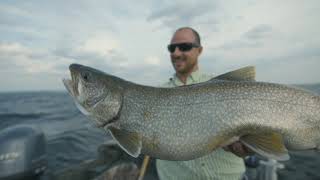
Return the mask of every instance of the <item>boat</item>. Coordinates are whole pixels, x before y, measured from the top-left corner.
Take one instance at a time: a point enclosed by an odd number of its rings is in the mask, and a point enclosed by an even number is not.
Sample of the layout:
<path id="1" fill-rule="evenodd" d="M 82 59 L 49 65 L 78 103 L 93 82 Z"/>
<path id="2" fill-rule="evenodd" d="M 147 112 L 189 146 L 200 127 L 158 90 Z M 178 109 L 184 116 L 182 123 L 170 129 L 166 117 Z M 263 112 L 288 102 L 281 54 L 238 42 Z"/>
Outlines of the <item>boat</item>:
<path id="1" fill-rule="evenodd" d="M 143 157 L 134 158 L 125 153 L 113 140 L 101 145 L 98 149 L 98 158 L 87 160 L 75 166 L 70 167 L 53 172 L 48 169 L 47 155 L 46 150 L 46 141 L 45 136 L 41 129 L 33 126 L 23 125 L 17 125 L 15 126 L 8 127 L 0 131 L 0 180 L 24 180 L 28 179 L 33 180 L 37 179 L 42 180 L 68 180 L 72 179 L 83 180 L 123 179 L 134 180 L 139 176 L 139 169 L 142 165 Z M 261 157 L 254 155 L 245 158 L 246 170 L 245 180 L 277 180 L 277 170 L 285 167 L 274 159 L 264 159 Z M 151 158 L 144 180 L 158 180 L 155 164 L 155 159 Z"/>

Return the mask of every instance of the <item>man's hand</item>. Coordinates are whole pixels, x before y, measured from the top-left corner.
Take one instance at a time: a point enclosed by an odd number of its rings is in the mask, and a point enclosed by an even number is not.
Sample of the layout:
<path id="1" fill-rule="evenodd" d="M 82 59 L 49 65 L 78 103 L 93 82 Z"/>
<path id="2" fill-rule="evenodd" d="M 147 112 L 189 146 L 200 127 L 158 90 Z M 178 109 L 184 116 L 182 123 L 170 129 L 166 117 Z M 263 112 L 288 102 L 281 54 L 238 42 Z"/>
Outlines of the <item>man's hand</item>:
<path id="1" fill-rule="evenodd" d="M 237 141 L 227 146 L 223 147 L 224 150 L 230 152 L 231 152 L 239 157 L 242 157 L 243 158 L 247 156 L 255 154 L 254 153 L 254 152 L 248 148 L 239 141 Z"/>

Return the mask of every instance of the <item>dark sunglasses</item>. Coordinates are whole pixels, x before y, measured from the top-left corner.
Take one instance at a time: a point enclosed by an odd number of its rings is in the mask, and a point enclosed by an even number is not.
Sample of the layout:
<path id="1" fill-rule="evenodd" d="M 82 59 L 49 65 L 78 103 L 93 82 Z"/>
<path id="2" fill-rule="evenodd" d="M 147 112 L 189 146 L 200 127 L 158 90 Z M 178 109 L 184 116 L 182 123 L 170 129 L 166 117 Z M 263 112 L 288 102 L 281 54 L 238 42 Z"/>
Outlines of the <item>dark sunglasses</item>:
<path id="1" fill-rule="evenodd" d="M 185 52 L 189 51 L 194 47 L 200 47 L 200 45 L 193 43 L 178 43 L 176 44 L 169 44 L 167 47 L 169 52 L 172 53 L 175 51 L 176 47 L 178 47 L 180 51 Z"/>

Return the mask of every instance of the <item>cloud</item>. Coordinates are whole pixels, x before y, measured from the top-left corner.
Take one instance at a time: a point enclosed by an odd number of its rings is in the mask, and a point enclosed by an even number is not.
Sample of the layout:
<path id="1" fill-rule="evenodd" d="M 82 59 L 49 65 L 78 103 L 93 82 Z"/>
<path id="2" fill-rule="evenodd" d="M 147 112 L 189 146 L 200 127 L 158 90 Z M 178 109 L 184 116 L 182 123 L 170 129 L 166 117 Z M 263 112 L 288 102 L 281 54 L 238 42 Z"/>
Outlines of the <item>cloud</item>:
<path id="1" fill-rule="evenodd" d="M 243 35 L 249 39 L 253 40 L 257 40 L 265 38 L 272 36 L 273 32 L 272 30 L 272 26 L 270 25 L 264 24 L 260 24 L 262 25 L 258 25 L 251 29 Z"/>
<path id="2" fill-rule="evenodd" d="M 13 25 L 15 26 L 23 24 L 28 24 L 28 21 L 26 21 L 32 17 L 32 13 L 31 12 L 21 8 L 9 5 L 1 4 L 0 5 L 0 24 L 5 25 Z M 22 20 L 23 20 L 25 21 L 21 21 Z"/>
<path id="3" fill-rule="evenodd" d="M 77 43 L 69 44 L 69 46 L 62 46 L 58 48 L 54 51 L 55 56 L 67 59 L 72 59 L 73 62 L 93 67 L 108 73 L 118 76 L 127 80 L 142 84 L 149 84 L 158 85 L 162 82 L 165 77 L 162 77 L 167 70 L 165 69 L 172 69 L 167 67 L 169 63 L 163 63 L 162 58 L 157 55 L 150 52 L 145 55 L 139 56 L 142 59 L 129 58 L 131 53 L 127 50 L 129 48 L 123 45 L 119 40 L 115 39 L 116 35 L 105 32 L 96 32 L 93 36 L 80 40 L 79 39 Z M 146 50 L 142 47 L 139 47 L 140 50 Z"/>
<path id="4" fill-rule="evenodd" d="M 160 59 L 158 57 L 154 56 L 148 56 L 150 57 L 146 57 L 146 60 L 145 58 L 144 63 L 151 65 L 155 65 L 156 66 L 161 64 Z"/>
<path id="5" fill-rule="evenodd" d="M 73 59 L 74 62 L 90 66 L 97 67 L 109 70 L 113 72 L 117 72 L 121 68 L 129 66 L 130 62 L 120 50 L 121 46 L 120 42 L 116 39 L 115 39 L 113 35 L 107 32 L 101 33 L 95 33 L 91 36 L 83 39 L 78 39 L 77 43 L 66 44 L 63 46 L 58 48 L 54 50 L 55 55 L 60 57 L 65 58 Z"/>
<path id="6" fill-rule="evenodd" d="M 318 10 L 319 2 L 314 0 L 306 2 L 294 1 L 284 1 L 280 3 L 274 0 L 265 1 L 239 0 L 224 1 L 220 0 L 208 1 L 162 1 L 160 7 L 158 1 L 144 1 L 139 3 L 129 2 L 95 0 L 91 1 L 84 0 L 56 1 L 13 1 L 0 1 L 0 64 L 1 68 L 0 75 L 9 79 L 0 80 L 2 84 L 1 89 L 21 89 L 21 87 L 32 89 L 47 88 L 62 89 L 61 77 L 67 76 L 69 63 L 78 63 L 90 66 L 131 81 L 143 84 L 157 85 L 166 80 L 173 72 L 166 47 L 170 40 L 173 30 L 182 26 L 190 26 L 196 29 L 201 35 L 204 48 L 203 54 L 200 58 L 200 66 L 209 73 L 220 73 L 246 65 L 255 65 L 259 71 L 261 80 L 288 82 L 296 81 L 301 82 L 318 82 L 314 76 L 320 77 L 319 72 L 315 67 L 319 67 L 320 38 L 315 35 L 320 27 Z M 298 72 L 304 76 L 297 76 Z"/>
<path id="7" fill-rule="evenodd" d="M 267 61 L 257 65 L 257 79 L 264 81 L 291 84 L 298 84 L 309 83 L 320 82 L 320 73 L 318 69 L 320 66 L 320 55 L 304 55 L 300 54 L 302 55 L 293 58 L 291 57 L 285 58 L 273 59 L 273 61 Z"/>
<path id="8" fill-rule="evenodd" d="M 61 78 L 67 75 L 68 64 L 72 62 L 72 60 L 67 58 L 59 57 L 55 56 L 50 52 L 32 48 L 19 43 L 0 43 L 0 66 L 3 67 L 0 72 L 0 76 L 6 78 L 1 78 L 0 81 L 1 86 L 0 91 L 16 90 L 20 91 L 29 90 L 53 90 L 62 89 Z M 60 67 L 64 67 L 64 69 L 60 69 Z"/>
<path id="9" fill-rule="evenodd" d="M 198 24 L 211 24 L 209 23 L 215 24 L 217 23 L 216 18 L 210 17 L 204 19 L 200 18 L 210 14 L 214 14 L 217 9 L 218 1 L 200 1 L 202 2 L 196 1 L 178 1 L 174 3 L 170 2 L 162 6 L 162 8 L 157 7 L 146 19 L 150 22 L 157 21 L 161 22 L 165 26 L 176 29 L 175 28 L 183 26 L 190 26 Z"/>
<path id="10" fill-rule="evenodd" d="M 219 46 L 214 48 L 216 50 L 225 50 L 227 51 L 235 49 L 254 48 L 260 48 L 267 44 L 266 43 L 270 42 L 270 39 L 275 40 L 280 36 L 276 34 L 278 33 L 274 31 L 273 32 L 272 25 L 261 24 L 255 26 L 247 31 L 238 36 L 238 38 L 230 41 L 227 41 L 223 44 Z"/>
<path id="11" fill-rule="evenodd" d="M 98 35 L 96 34 L 95 36 L 88 39 L 83 43 L 81 47 L 79 47 L 78 51 L 89 52 L 98 54 L 102 56 L 109 53 L 113 53 L 111 52 L 119 48 L 119 42 L 114 38 L 111 37 L 113 36 L 105 35 Z"/>
<path id="12" fill-rule="evenodd" d="M 320 72 L 317 67 L 320 67 L 320 43 L 303 42 L 291 40 L 286 40 L 282 39 L 277 41 L 268 39 L 271 41 L 263 41 L 263 43 L 257 46 L 247 45 L 248 41 L 243 41 L 245 44 L 234 44 L 233 48 L 216 49 L 216 52 L 208 56 L 203 57 L 202 64 L 206 72 L 222 74 L 226 70 L 230 70 L 250 65 L 256 66 L 257 70 L 257 79 L 260 81 L 264 81 L 282 83 L 289 83 L 293 84 L 306 83 L 319 82 Z"/>
<path id="13" fill-rule="evenodd" d="M 28 75 L 45 73 L 52 74 L 57 74 L 62 73 L 55 68 L 60 64 L 66 64 L 70 60 L 62 58 L 58 58 L 53 56 L 47 52 L 42 51 L 29 48 L 18 43 L 0 43 L 0 61 L 2 66 L 7 68 L 2 70 L 2 72 L 6 72 L 15 73 L 15 71 L 19 70 L 19 73 L 24 74 L 28 74 Z"/>

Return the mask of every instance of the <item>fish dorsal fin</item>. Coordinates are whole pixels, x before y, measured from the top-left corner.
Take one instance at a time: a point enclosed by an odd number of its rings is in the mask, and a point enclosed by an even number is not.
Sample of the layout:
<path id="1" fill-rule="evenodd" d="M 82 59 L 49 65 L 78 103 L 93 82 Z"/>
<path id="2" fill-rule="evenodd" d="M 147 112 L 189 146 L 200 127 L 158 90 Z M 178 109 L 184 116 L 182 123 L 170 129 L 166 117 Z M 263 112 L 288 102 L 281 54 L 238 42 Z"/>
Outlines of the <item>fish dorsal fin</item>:
<path id="1" fill-rule="evenodd" d="M 214 80 L 224 80 L 241 81 L 255 81 L 256 71 L 254 66 L 249 66 L 245 67 L 232 71 L 222 74 L 211 79 Z"/>
<path id="2" fill-rule="evenodd" d="M 289 160 L 289 157 L 288 152 L 283 142 L 282 136 L 278 133 L 272 132 L 268 132 L 270 133 L 266 133 L 251 135 L 246 135 L 241 137 L 240 140 L 241 142 L 255 152 L 265 157 L 281 161 Z"/>
<path id="3" fill-rule="evenodd" d="M 141 138 L 139 134 L 134 132 L 127 132 L 129 131 L 119 129 L 115 127 L 108 127 L 109 130 L 113 138 L 116 140 L 120 147 L 130 155 L 136 158 L 137 157 L 140 155 L 142 146 Z"/>

